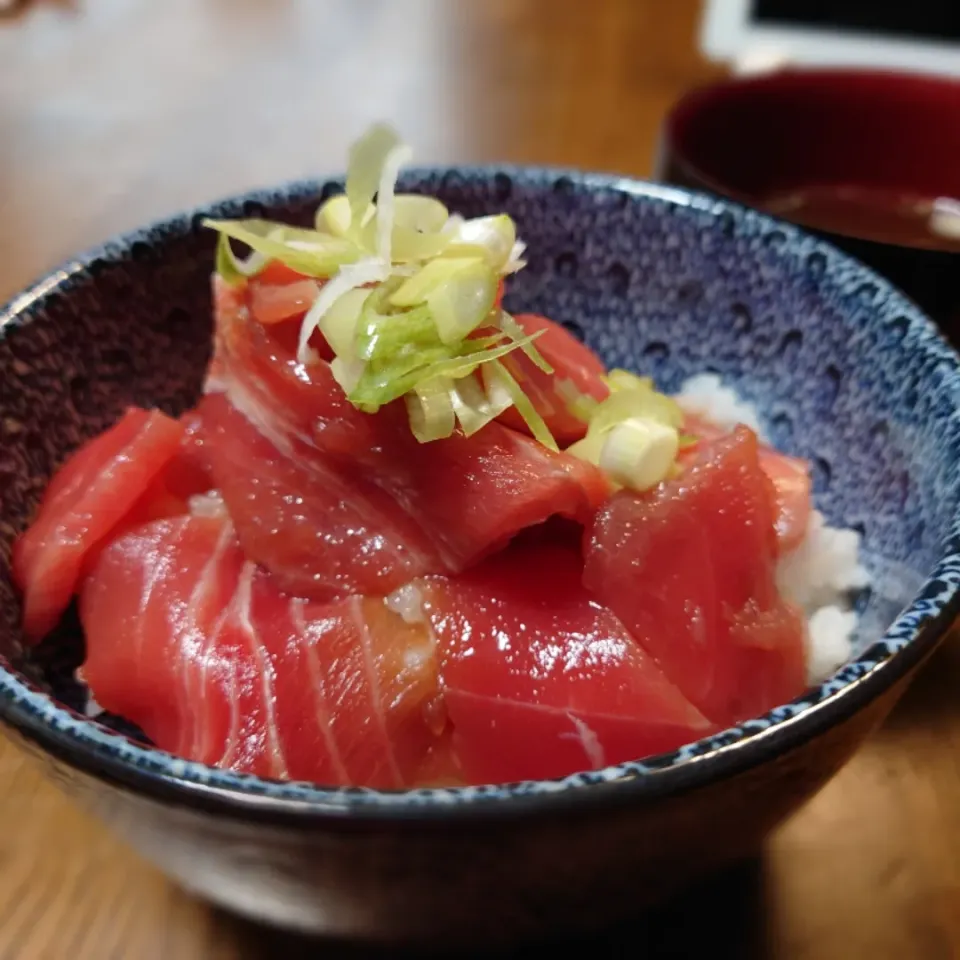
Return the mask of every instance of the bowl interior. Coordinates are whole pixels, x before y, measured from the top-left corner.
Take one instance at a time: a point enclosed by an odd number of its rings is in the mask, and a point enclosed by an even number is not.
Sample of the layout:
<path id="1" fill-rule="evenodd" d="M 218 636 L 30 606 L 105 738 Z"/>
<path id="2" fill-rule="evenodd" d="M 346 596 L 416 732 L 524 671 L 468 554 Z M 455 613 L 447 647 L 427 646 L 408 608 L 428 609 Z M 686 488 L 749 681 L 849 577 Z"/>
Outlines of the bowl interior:
<path id="1" fill-rule="evenodd" d="M 436 195 L 465 216 L 506 209 L 515 218 L 528 249 L 528 265 L 511 283 L 506 307 L 548 314 L 582 336 L 608 363 L 650 374 L 668 391 L 696 372 L 716 371 L 759 407 L 771 438 L 785 450 L 811 459 L 818 506 L 834 524 L 860 529 L 874 584 L 861 599 L 860 651 L 878 638 L 944 557 L 960 499 L 960 384 L 955 357 L 918 312 L 877 277 L 801 232 L 725 202 L 611 178 L 502 168 L 409 172 L 400 187 Z M 196 399 L 210 351 L 211 309 L 209 283 L 214 243 L 195 213 L 119 240 L 54 274 L 0 313 L 0 655 L 71 708 L 83 710 L 84 692 L 71 678 L 83 652 L 74 621 L 29 654 L 20 645 L 18 598 L 10 574 L 10 544 L 27 523 L 48 480 L 69 451 L 113 422 L 130 402 L 179 413 Z M 341 189 L 340 182 L 301 185 L 224 202 L 215 208 L 216 216 L 267 216 L 308 224 L 321 196 Z"/>

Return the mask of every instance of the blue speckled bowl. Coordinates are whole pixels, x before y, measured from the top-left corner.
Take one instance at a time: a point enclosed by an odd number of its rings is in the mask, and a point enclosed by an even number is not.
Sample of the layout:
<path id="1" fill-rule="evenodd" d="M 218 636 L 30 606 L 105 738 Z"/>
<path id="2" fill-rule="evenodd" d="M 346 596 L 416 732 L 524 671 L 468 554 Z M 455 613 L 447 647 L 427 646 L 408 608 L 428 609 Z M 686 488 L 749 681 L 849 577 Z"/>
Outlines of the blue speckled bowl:
<path id="1" fill-rule="evenodd" d="M 180 411 L 196 397 L 209 353 L 212 235 L 199 227 L 204 211 L 143 229 L 65 265 L 0 311 L 0 714 L 9 729 L 68 789 L 184 885 L 229 908 L 282 924 L 358 938 L 486 940 L 596 924 L 659 897 L 713 866 L 756 850 L 766 833 L 828 779 L 889 710 L 911 671 L 930 653 L 957 611 L 960 475 L 960 372 L 957 358 L 921 313 L 876 275 L 790 226 L 712 198 L 616 178 L 552 170 L 462 169 L 411 171 L 402 188 L 433 193 L 464 215 L 507 209 L 529 246 L 530 264 L 512 283 L 507 306 L 544 312 L 578 331 L 608 362 L 653 374 L 667 390 L 698 371 L 718 371 L 763 409 L 770 434 L 785 449 L 812 459 L 819 507 L 836 523 L 861 529 L 875 587 L 864 601 L 857 659 L 823 685 L 771 713 L 669 755 L 551 782 L 391 793 L 274 783 L 181 761 L 82 717 L 83 693 L 70 679 L 81 654 L 77 633 L 67 625 L 54 640 L 25 655 L 19 641 L 19 608 L 7 563 L 12 539 L 24 528 L 49 477 L 70 450 L 111 423 L 130 402 Z M 320 198 L 342 187 L 333 181 L 293 185 L 219 203 L 214 216 L 265 215 L 307 223 Z"/>

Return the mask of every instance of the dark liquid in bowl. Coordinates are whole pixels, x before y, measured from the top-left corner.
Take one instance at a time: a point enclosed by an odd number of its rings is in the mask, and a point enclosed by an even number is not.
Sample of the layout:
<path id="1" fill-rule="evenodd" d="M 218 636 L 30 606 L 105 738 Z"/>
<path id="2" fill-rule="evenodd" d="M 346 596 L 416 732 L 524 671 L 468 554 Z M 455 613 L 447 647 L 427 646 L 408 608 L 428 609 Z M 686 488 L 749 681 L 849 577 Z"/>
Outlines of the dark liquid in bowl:
<path id="1" fill-rule="evenodd" d="M 771 213 L 815 230 L 887 244 L 921 249 L 960 252 L 960 201 L 943 198 L 932 198 L 867 187 L 828 185 L 807 187 L 766 197 L 759 205 Z"/>

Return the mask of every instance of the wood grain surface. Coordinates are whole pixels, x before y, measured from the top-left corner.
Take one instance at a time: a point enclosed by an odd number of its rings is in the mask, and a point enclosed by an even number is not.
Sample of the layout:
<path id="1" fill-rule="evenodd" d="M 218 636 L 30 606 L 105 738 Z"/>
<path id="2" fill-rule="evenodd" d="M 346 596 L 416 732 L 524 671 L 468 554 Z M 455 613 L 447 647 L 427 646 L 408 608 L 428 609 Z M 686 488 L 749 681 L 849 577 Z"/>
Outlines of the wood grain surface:
<path id="1" fill-rule="evenodd" d="M 16 16 L 0 19 L 0 301 L 63 258 L 126 227 L 245 188 L 339 169 L 349 142 L 373 119 L 393 119 L 424 162 L 502 160 L 570 165 L 644 175 L 649 172 L 660 119 L 682 91 L 719 73 L 696 53 L 696 0 L 193 0 L 62 0 L 25 4 Z M 774 837 L 762 858 L 583 948 L 588 956 L 732 956 L 824 960 L 856 958 L 948 958 L 960 954 L 960 641 L 954 636 L 926 669 L 892 718 L 835 781 Z M 260 930 L 188 898 L 77 810 L 8 746 L 0 744 L 0 958 L 161 958 L 360 957 L 363 951 Z"/>

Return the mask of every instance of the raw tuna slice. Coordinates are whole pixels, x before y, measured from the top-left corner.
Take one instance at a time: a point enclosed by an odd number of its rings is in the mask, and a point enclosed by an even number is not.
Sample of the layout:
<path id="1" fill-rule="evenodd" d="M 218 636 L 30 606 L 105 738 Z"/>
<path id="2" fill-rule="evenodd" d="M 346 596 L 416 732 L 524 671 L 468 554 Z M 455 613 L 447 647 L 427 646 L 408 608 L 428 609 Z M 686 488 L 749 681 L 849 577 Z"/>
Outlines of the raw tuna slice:
<path id="1" fill-rule="evenodd" d="M 73 595 L 88 555 L 107 540 L 177 453 L 184 433 L 184 425 L 160 412 L 131 408 L 112 428 L 80 447 L 63 465 L 47 487 L 34 522 L 14 545 L 12 561 L 14 579 L 23 593 L 23 630 L 29 640 L 38 641 L 56 625 Z"/>
<path id="2" fill-rule="evenodd" d="M 630 636 L 621 622 L 608 610 L 596 603 L 581 584 L 582 564 L 578 549 L 559 537 L 553 541 L 532 539 L 515 545 L 471 571 L 453 579 L 430 578 L 393 596 L 390 602 L 400 606 L 413 589 L 438 642 L 444 700 L 453 731 L 453 743 L 467 781 L 482 783 L 556 777 L 670 750 L 709 733 L 712 728 Z"/>
<path id="3" fill-rule="evenodd" d="M 83 674 L 98 704 L 137 723 L 159 747 L 189 759 L 274 778 L 309 780 L 326 784 L 398 788 L 445 775 L 436 754 L 443 750 L 446 721 L 440 702 L 432 637 L 424 627 L 407 624 L 378 600 L 352 598 L 326 606 L 288 597 L 279 590 L 271 576 L 245 559 L 226 517 L 188 516 L 155 523 L 122 537 L 105 550 L 82 591 L 80 608 L 88 652 Z"/>
<path id="4" fill-rule="evenodd" d="M 204 444 L 217 488 L 224 499 L 246 554 L 272 572 L 280 586 L 295 595 L 325 600 L 352 593 L 385 594 L 416 576 L 446 568 L 428 537 L 393 499 L 361 475 L 352 476 L 328 458 L 294 440 L 277 439 L 285 448 L 281 451 L 232 406 L 225 394 L 207 395 L 198 408 L 204 424 Z"/>
<path id="5" fill-rule="evenodd" d="M 624 492 L 616 494 L 598 514 L 587 542 L 584 581 L 602 603 L 608 604 L 668 676 L 707 717 L 724 726 L 761 713 L 800 694 L 804 688 L 804 623 L 799 613 L 779 597 L 774 578 L 776 555 L 776 506 L 773 485 L 761 467 L 756 436 L 743 426 L 733 433 L 703 445 L 695 461 L 681 476 L 643 497 Z"/>
<path id="6" fill-rule="evenodd" d="M 202 424 L 199 417 L 193 410 L 181 417 L 183 432 L 177 450 L 151 482 L 135 504 L 111 532 L 111 539 L 154 520 L 182 515 L 190 512 L 191 499 L 201 494 L 215 493 L 213 480 L 207 468 L 201 431 Z M 99 550 L 93 550 L 88 553 L 83 566 L 83 573 L 87 572 L 96 561 Z"/>
<path id="7" fill-rule="evenodd" d="M 765 445 L 759 445 L 759 458 L 761 467 L 774 484 L 776 494 L 777 512 L 776 527 L 780 552 L 789 551 L 798 545 L 805 536 L 812 511 L 812 484 L 808 462 L 804 460 L 783 454 Z M 702 418 L 688 415 L 685 426 L 685 432 L 701 441 L 710 441 L 724 435 L 726 431 Z M 682 453 L 681 462 L 692 463 L 697 456 L 699 444 L 693 444 Z"/>
<path id="8" fill-rule="evenodd" d="M 518 352 L 508 356 L 505 363 L 528 395 L 562 448 L 584 437 L 587 424 L 570 412 L 567 399 L 557 387 L 563 381 L 580 393 L 597 400 L 604 400 L 610 391 L 601 378 L 606 371 L 602 361 L 585 345 L 559 324 L 535 314 L 520 314 L 514 318 L 527 334 L 543 331 L 535 343 L 536 348 L 553 369 L 553 374 L 546 374 L 524 354 Z M 498 419 L 516 429 L 526 431 L 525 423 L 514 408 L 510 408 Z"/>
<path id="9" fill-rule="evenodd" d="M 460 571 L 505 543 L 518 531 L 556 514 L 587 521 L 608 494 L 608 483 L 596 468 L 571 456 L 551 453 L 533 440 L 495 422 L 468 439 L 459 435 L 422 445 L 411 434 L 404 406 L 395 403 L 370 416 L 349 405 L 322 359 L 304 366 L 265 328 L 249 320 L 228 296 L 219 301 L 217 349 L 209 396 L 200 413 L 210 424 L 210 466 L 249 556 L 283 578 L 284 587 L 314 599 L 326 599 L 339 592 L 386 593 L 418 574 Z M 229 406 L 242 413 L 250 425 L 246 430 L 228 418 Z M 253 451 L 262 451 L 272 465 L 266 476 Z M 306 536 L 310 536 L 310 563 L 297 572 L 304 562 Z M 369 542 L 376 555 L 356 547 Z M 219 391 L 227 402 L 212 403 Z"/>
<path id="10" fill-rule="evenodd" d="M 249 292 L 251 313 L 255 320 L 261 324 L 270 325 L 292 319 L 301 320 L 318 295 L 319 286 L 315 280 L 303 278 L 288 283 L 280 284 L 270 284 L 259 282 L 251 283 Z"/>

